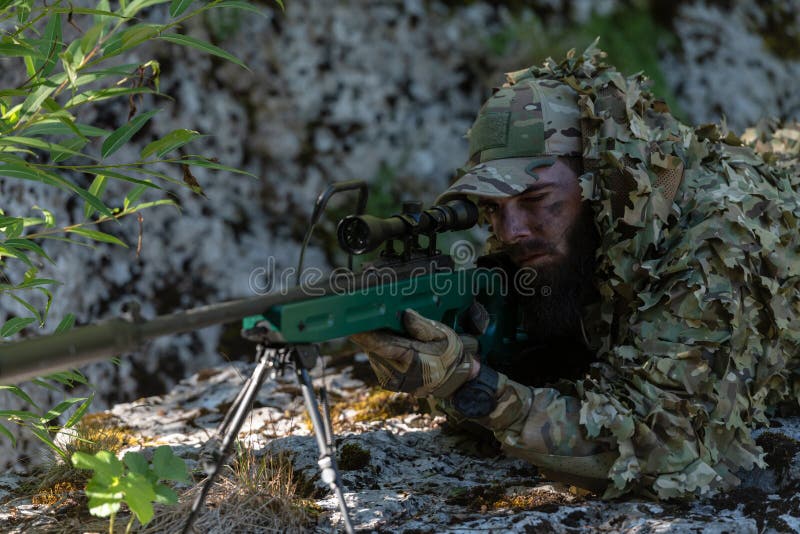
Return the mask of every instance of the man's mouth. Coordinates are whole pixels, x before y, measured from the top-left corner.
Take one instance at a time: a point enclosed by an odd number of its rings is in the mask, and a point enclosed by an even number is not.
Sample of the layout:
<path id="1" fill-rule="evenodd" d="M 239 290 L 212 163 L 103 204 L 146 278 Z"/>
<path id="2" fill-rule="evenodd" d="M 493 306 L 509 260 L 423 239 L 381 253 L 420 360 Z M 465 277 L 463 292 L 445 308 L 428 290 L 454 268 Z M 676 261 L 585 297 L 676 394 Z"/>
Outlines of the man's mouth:
<path id="1" fill-rule="evenodd" d="M 514 258 L 515 263 L 519 265 L 523 265 L 531 263 L 535 263 L 540 260 L 540 259 L 549 255 L 547 251 L 543 250 L 539 250 L 541 251 L 528 252 L 523 255 Z"/>

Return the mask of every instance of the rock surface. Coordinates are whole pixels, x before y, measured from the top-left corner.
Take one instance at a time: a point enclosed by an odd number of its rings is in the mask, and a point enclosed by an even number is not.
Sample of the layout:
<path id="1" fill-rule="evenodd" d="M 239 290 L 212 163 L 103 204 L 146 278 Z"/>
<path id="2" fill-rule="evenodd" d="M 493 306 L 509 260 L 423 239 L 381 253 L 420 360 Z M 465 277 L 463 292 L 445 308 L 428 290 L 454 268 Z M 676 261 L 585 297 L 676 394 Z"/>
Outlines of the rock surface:
<path id="1" fill-rule="evenodd" d="M 800 532 L 800 431 L 800 418 L 776 420 L 774 428 L 759 430 L 759 442 L 767 451 L 772 467 L 745 474 L 742 487 L 730 493 L 693 500 L 659 502 L 633 498 L 609 502 L 540 477 L 531 465 L 477 448 L 468 436 L 448 430 L 443 417 L 417 413 L 399 413 L 391 417 L 359 421 L 359 403 L 369 392 L 369 387 L 355 377 L 363 363 L 324 373 L 319 365 L 312 373 L 316 387 L 325 383 L 334 406 L 337 448 L 346 499 L 355 529 L 366 532 L 559 532 L 628 532 L 721 533 Z M 203 444 L 222 417 L 251 366 L 239 363 L 203 371 L 181 382 L 170 394 L 114 406 L 109 413 L 130 429 L 145 450 L 167 443 L 195 468 Z M 238 438 L 258 455 L 287 451 L 298 476 L 314 485 L 310 492 L 321 514 L 313 531 L 322 532 L 343 528 L 337 502 L 318 475 L 318 448 L 304 416 L 304 405 L 294 378 L 280 377 L 265 383 Z M 7 500 L 17 493 L 21 478 L 7 475 L 0 482 L 0 522 L 6 532 L 57 531 L 65 505 L 37 506 L 26 500 Z M 248 532 L 229 517 L 226 527 L 214 527 L 198 522 L 199 532 Z M 72 522 L 73 531 L 87 526 Z"/>

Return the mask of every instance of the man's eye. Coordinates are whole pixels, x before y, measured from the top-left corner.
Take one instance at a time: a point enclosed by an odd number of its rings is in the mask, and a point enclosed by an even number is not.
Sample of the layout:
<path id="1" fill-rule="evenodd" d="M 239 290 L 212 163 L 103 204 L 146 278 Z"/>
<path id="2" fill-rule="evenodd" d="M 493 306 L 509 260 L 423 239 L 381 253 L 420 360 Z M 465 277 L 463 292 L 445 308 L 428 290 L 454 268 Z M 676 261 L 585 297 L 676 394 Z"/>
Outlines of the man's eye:
<path id="1" fill-rule="evenodd" d="M 482 208 L 487 215 L 495 213 L 497 210 L 497 206 L 496 204 L 488 203 L 482 203 L 480 207 Z"/>

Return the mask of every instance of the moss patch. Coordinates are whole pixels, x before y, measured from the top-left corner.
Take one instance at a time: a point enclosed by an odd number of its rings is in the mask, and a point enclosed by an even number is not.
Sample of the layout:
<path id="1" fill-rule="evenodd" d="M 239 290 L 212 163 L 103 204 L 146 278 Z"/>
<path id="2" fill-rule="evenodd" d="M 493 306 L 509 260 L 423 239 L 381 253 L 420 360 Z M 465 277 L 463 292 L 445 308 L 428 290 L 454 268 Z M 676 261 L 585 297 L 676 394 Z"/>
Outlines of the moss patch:
<path id="1" fill-rule="evenodd" d="M 48 487 L 42 488 L 39 492 L 32 496 L 31 503 L 38 505 L 52 505 L 62 500 L 65 495 L 72 493 L 83 491 L 85 484 L 85 479 L 81 480 L 64 480 L 58 481 Z"/>
<path id="2" fill-rule="evenodd" d="M 388 391 L 375 387 L 361 394 L 357 398 L 335 403 L 331 407 L 331 418 L 335 432 L 349 430 L 353 422 L 359 422 L 382 421 L 394 417 L 421 412 L 420 406 L 415 398 L 407 394 Z M 355 414 L 345 414 L 349 410 L 354 410 Z M 306 415 L 307 423 L 310 427 L 310 421 Z"/>
<path id="3" fill-rule="evenodd" d="M 138 444 L 140 440 L 129 427 L 123 424 L 119 418 L 107 412 L 102 412 L 85 415 L 76 426 L 72 441 L 67 447 L 70 453 L 77 451 L 93 454 L 102 450 L 118 453 L 125 448 Z"/>
<path id="4" fill-rule="evenodd" d="M 569 495 L 551 491 L 546 491 L 535 488 L 512 488 L 500 482 L 495 484 L 456 489 L 446 502 L 452 505 L 462 505 L 473 511 L 485 512 L 490 510 L 509 509 L 516 511 L 536 510 L 550 512 L 565 504 L 569 504 L 575 502 L 575 497 Z"/>
<path id="5" fill-rule="evenodd" d="M 351 442 L 343 445 L 340 452 L 338 462 L 338 467 L 342 470 L 347 471 L 363 469 L 369 465 L 371 458 L 371 454 L 369 450 L 365 449 L 355 442 Z"/>

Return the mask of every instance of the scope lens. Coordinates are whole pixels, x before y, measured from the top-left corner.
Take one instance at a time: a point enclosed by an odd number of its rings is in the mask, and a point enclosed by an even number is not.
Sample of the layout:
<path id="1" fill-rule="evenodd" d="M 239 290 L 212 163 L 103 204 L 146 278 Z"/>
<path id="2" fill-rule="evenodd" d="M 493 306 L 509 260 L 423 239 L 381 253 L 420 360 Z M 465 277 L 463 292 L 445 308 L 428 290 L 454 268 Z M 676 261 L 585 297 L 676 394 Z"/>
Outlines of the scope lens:
<path id="1" fill-rule="evenodd" d="M 339 234 L 340 244 L 347 250 L 353 253 L 358 253 L 362 251 L 366 248 L 367 242 L 369 235 L 369 226 L 363 221 L 356 217 L 343 219 Z"/>

